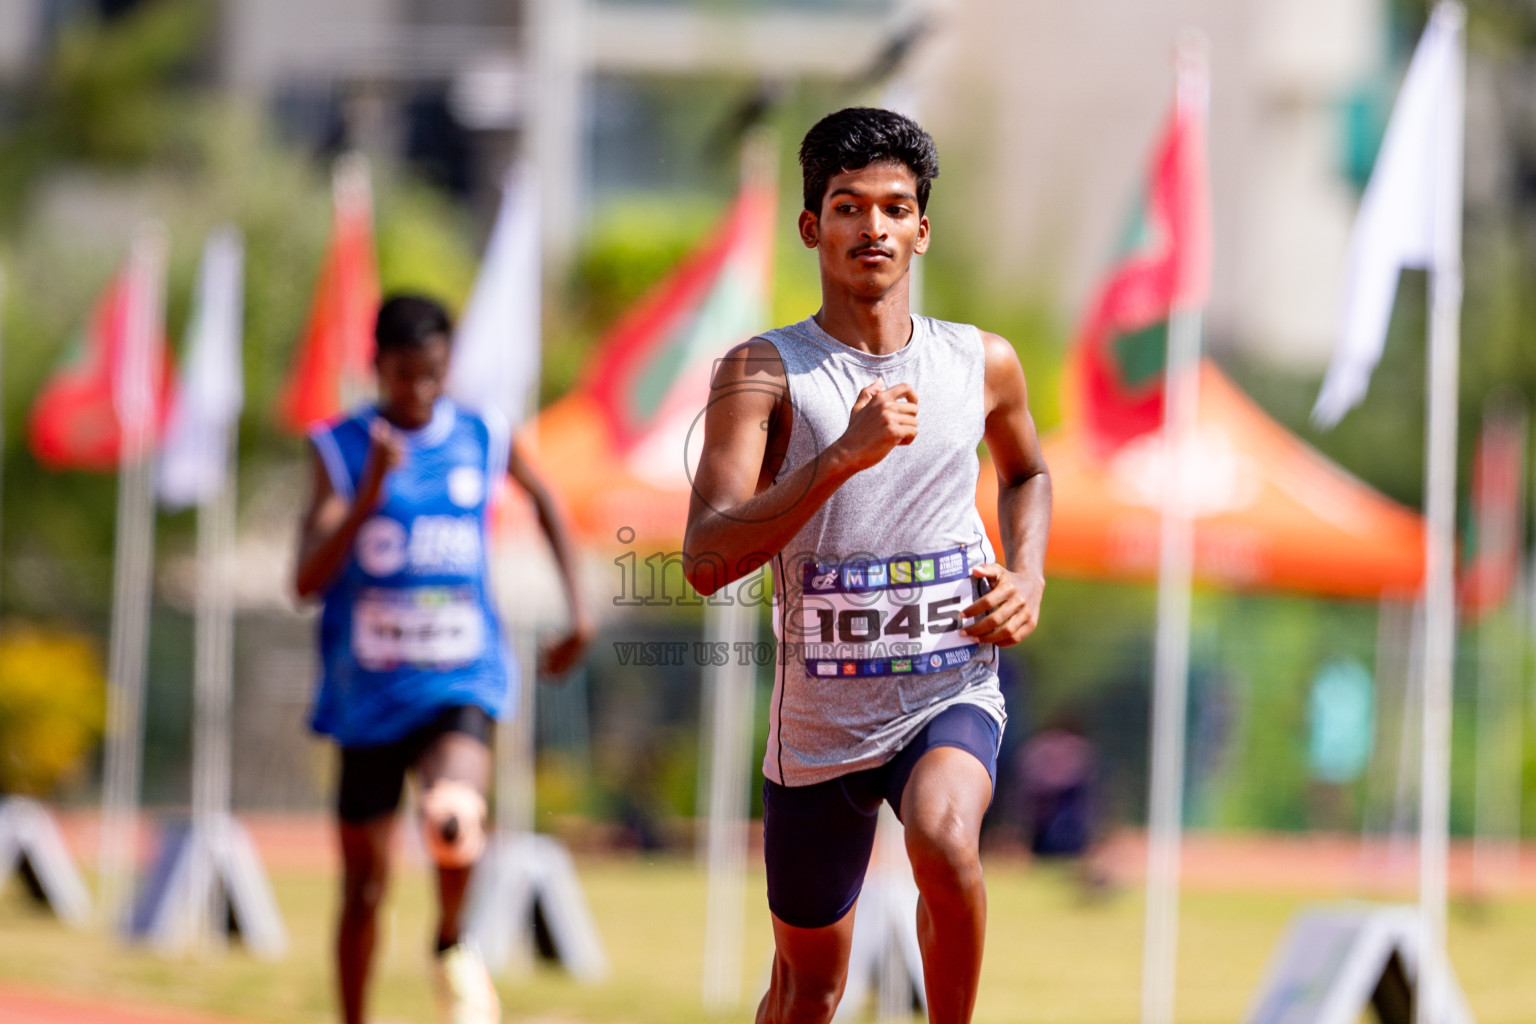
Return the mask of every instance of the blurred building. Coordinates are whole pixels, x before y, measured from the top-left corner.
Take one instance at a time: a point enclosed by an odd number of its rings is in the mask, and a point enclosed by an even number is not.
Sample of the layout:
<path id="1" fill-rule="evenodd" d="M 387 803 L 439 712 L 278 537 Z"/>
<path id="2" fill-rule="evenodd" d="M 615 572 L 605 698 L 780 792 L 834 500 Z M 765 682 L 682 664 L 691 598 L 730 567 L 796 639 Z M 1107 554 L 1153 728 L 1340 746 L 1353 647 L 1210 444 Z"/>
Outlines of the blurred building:
<path id="1" fill-rule="evenodd" d="M 1295 369 L 1318 370 L 1330 349 L 1348 228 L 1395 83 L 1386 0 L 641 0 L 221 0 L 211 74 L 227 88 L 267 107 L 289 137 L 324 155 L 350 146 L 407 160 L 433 182 L 489 214 L 503 169 L 514 151 L 532 155 L 543 169 L 547 248 L 557 264 L 570 256 L 590 205 L 605 195 L 691 189 L 699 184 L 697 121 L 723 110 L 721 94 L 744 95 L 753 82 L 846 82 L 866 70 L 897 35 L 921 21 L 927 29 L 901 73 L 900 91 L 938 138 L 946 166 L 936 205 L 939 248 L 955 245 L 968 273 L 990 291 L 1038 295 L 1065 321 L 1074 320 L 1109 255 L 1145 171 L 1149 147 L 1170 104 L 1172 48 L 1181 29 L 1196 28 L 1209 40 L 1212 69 L 1211 141 L 1217 255 L 1208 333 L 1216 346 L 1236 346 Z M 84 8 L 119 15 L 143 0 L 7 0 L 0 4 L 0 78 L 22 74 L 61 19 Z"/>
<path id="2" fill-rule="evenodd" d="M 1209 39 L 1213 74 L 1211 139 L 1218 256 L 1209 326 L 1213 339 L 1301 369 L 1317 369 L 1329 350 L 1363 147 L 1366 168 L 1379 124 L 1366 103 L 1389 69 L 1383 0 L 1073 0 L 739 0 L 735 3 L 670 0 L 224 0 L 222 72 L 231 88 L 266 98 L 289 128 L 319 146 L 349 144 L 401 153 L 462 197 L 487 196 L 512 149 L 533 153 L 545 171 L 549 246 L 557 260 L 567 256 L 594 195 L 689 184 L 687 167 L 668 148 L 670 119 L 685 115 L 688 90 L 719 90 L 722 79 L 843 80 L 865 68 L 895 34 L 922 17 L 932 26 L 906 82 L 916 108 L 939 139 L 946 161 L 940 240 L 953 238 L 986 285 L 1015 293 L 1035 291 L 1071 320 L 1105 262 L 1143 174 L 1150 143 L 1169 105 L 1172 47 L 1181 29 L 1195 27 Z"/>
<path id="3" fill-rule="evenodd" d="M 594 190 L 653 185 L 669 171 L 653 143 L 666 137 L 667 104 L 650 102 L 634 83 L 655 78 L 712 88 L 721 76 L 744 79 L 844 74 L 876 53 L 914 4 L 911 0 L 751 0 L 726 3 L 638 0 L 223 0 L 221 72 L 228 87 L 268 101 L 289 131 L 324 149 L 350 145 L 404 156 L 426 170 L 430 178 L 464 198 L 488 204 L 510 154 L 529 153 L 542 168 L 546 245 L 557 262 L 571 254 L 585 204 Z"/>

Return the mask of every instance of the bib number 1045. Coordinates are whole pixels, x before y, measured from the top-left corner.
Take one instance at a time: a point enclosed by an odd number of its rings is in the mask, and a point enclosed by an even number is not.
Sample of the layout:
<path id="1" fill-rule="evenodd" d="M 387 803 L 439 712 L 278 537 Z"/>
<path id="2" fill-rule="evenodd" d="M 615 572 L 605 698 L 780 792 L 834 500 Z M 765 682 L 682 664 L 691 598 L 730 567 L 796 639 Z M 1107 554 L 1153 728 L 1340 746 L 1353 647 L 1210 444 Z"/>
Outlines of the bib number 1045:
<path id="1" fill-rule="evenodd" d="M 903 637 L 915 640 L 927 635 L 938 635 L 960 631 L 962 625 L 960 611 L 962 597 L 956 597 L 920 604 L 899 605 L 893 608 L 837 609 L 822 607 L 804 607 L 802 621 L 807 634 L 814 629 L 821 643 L 866 643 L 886 637 Z M 810 621 L 812 614 L 815 618 L 814 628 Z"/>

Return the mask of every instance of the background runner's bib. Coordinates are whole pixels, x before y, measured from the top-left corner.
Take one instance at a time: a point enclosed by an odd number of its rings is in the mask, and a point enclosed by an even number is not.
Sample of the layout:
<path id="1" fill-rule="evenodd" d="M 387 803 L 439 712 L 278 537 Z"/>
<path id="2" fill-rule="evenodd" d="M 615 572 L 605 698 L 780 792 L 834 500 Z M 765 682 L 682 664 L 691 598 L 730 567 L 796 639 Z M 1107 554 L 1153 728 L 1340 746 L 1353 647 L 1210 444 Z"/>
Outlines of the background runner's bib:
<path id="1" fill-rule="evenodd" d="M 508 460 L 509 433 L 499 415 L 481 416 L 446 400 L 439 402 L 429 425 L 404 435 L 405 461 L 388 476 L 382 501 L 359 529 L 346 565 L 325 594 L 319 633 L 323 674 L 312 717 L 315 730 L 335 736 L 344 747 L 391 743 L 431 720 L 446 706 L 474 705 L 498 716 L 509 697 L 509 665 L 486 577 L 486 504 Z M 336 492 L 351 501 L 369 449 L 368 428 L 377 413 L 371 408 L 313 431 L 310 438 Z"/>
<path id="2" fill-rule="evenodd" d="M 781 642 L 764 765 L 765 776 L 783 785 L 807 785 L 886 762 L 930 720 L 953 703 L 974 703 L 1003 723 L 1006 717 L 995 673 L 996 650 L 963 637 L 957 626 L 960 611 L 975 601 L 970 569 L 995 559 L 974 503 L 985 414 L 984 349 L 975 327 L 914 316 L 912 338 L 902 350 L 884 357 L 861 353 L 829 336 L 812 319 L 767 333 L 785 367 L 793 425 L 780 478 L 813 460 L 845 431 L 857 393 L 879 377 L 889 386 L 908 382 L 918 395 L 918 435 L 913 444 L 894 448 L 879 464 L 856 474 L 835 491 L 774 560 L 775 626 Z"/>
<path id="3" fill-rule="evenodd" d="M 362 668 L 386 672 L 402 666 L 443 670 L 469 664 L 480 658 L 485 650 L 485 618 L 475 593 L 469 589 L 412 588 L 399 590 L 365 589 L 353 605 L 352 654 Z"/>

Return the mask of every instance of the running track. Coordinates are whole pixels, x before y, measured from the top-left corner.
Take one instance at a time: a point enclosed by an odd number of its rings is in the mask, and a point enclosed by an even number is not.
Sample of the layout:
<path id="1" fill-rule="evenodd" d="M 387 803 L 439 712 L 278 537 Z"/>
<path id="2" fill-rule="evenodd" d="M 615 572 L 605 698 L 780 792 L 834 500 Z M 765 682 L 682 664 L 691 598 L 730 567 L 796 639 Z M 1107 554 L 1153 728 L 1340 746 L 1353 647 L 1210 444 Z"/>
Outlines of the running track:
<path id="1" fill-rule="evenodd" d="M 127 1008 L 118 1004 L 108 1005 L 78 999 L 0 988 L 0 1020 L 8 1024 L 230 1024 L 226 1019 L 203 1017 L 181 1011 L 145 1008 Z"/>

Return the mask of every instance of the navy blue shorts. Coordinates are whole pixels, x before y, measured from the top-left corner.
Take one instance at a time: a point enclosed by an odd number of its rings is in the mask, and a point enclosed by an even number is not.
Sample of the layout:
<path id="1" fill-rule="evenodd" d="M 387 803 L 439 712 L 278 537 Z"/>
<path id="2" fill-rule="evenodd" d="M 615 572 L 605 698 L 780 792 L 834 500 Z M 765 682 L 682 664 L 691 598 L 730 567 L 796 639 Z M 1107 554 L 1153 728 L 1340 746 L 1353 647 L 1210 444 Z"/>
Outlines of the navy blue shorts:
<path id="1" fill-rule="evenodd" d="M 886 800 L 900 817 L 902 793 L 921 755 L 937 747 L 957 747 L 971 753 L 986 767 L 994 787 L 1001 729 L 991 715 L 975 705 L 959 704 L 947 708 L 927 724 L 911 742 L 886 764 L 807 786 L 791 787 L 764 780 L 764 838 L 769 906 L 776 917 L 793 927 L 818 928 L 834 924 L 846 915 L 860 896 L 873 845 L 880 802 Z"/>
<path id="2" fill-rule="evenodd" d="M 361 824 L 395 812 L 401 799 L 406 775 L 430 746 L 448 732 L 464 733 L 490 747 L 494 731 L 494 720 L 481 708 L 474 705 L 445 707 L 433 720 L 398 741 L 377 746 L 340 748 L 340 778 L 337 795 L 337 811 L 339 819 L 350 824 Z"/>

